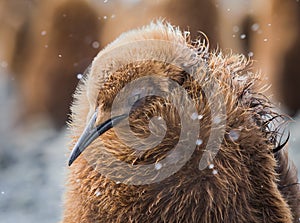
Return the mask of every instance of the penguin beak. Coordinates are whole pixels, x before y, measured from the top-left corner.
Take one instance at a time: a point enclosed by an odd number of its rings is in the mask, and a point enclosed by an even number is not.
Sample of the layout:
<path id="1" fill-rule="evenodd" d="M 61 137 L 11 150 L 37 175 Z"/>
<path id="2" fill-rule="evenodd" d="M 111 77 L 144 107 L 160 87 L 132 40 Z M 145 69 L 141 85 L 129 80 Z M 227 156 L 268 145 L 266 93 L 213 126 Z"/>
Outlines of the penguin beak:
<path id="1" fill-rule="evenodd" d="M 126 114 L 113 117 L 109 119 L 96 127 L 95 124 L 97 117 L 97 112 L 98 114 L 97 110 L 93 115 L 83 132 L 79 139 L 75 145 L 71 153 L 68 164 L 70 166 L 77 158 L 94 140 L 117 124 L 126 117 L 128 116 Z"/>

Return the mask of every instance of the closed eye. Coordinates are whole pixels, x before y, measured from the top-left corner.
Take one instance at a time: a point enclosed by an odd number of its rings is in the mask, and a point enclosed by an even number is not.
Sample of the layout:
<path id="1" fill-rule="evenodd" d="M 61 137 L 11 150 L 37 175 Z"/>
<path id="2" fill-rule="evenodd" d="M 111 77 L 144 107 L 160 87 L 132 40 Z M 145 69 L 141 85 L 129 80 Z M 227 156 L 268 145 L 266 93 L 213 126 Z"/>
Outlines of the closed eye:
<path id="1" fill-rule="evenodd" d="M 134 95 L 128 99 L 128 104 L 131 106 L 135 104 L 135 102 L 136 102 L 141 98 L 141 94 L 136 94 Z"/>

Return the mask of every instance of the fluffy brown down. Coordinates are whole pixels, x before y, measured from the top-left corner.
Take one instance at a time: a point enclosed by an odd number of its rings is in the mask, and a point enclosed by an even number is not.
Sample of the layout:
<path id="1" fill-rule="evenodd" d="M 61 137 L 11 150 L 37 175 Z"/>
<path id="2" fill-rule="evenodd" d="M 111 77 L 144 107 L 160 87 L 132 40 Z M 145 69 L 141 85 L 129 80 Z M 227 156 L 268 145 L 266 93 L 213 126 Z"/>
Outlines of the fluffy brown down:
<path id="1" fill-rule="evenodd" d="M 253 222 L 298 222 L 300 193 L 295 170 L 289 169 L 288 158 L 282 151 L 274 155 L 273 150 L 278 140 L 278 133 L 269 128 L 273 118 L 279 115 L 271 111 L 271 105 L 259 86 L 259 74 L 251 72 L 251 62 L 241 55 L 224 55 L 220 52 L 209 52 L 200 40 L 194 44 L 179 30 L 167 24 L 157 22 L 143 28 L 125 33 L 99 53 L 93 62 L 90 71 L 77 89 L 72 109 L 72 121 L 70 125 L 72 137 L 71 148 L 78 139 L 93 111 L 98 107 L 97 125 L 106 120 L 115 96 L 125 85 L 142 76 L 153 75 L 157 77 L 167 77 L 175 81 L 184 88 L 193 101 L 198 111 L 203 117 L 199 122 L 201 129 L 198 137 L 204 141 L 197 147 L 190 158 L 179 171 L 159 182 L 141 185 L 131 185 L 114 180 L 107 176 L 114 175 L 121 179 L 126 173 L 116 159 L 139 168 L 144 164 L 157 163 L 165 158 L 167 154 L 177 144 L 180 130 L 180 117 L 168 99 L 153 97 L 148 99 L 138 108 L 132 111 L 129 118 L 132 131 L 140 137 L 147 137 L 149 133 L 149 117 L 162 116 L 168 127 L 166 135 L 160 144 L 140 155 L 133 149 L 120 140 L 112 129 L 105 133 L 89 146 L 70 168 L 65 201 L 63 223 L 120 222 L 201 222 L 205 223 L 220 222 L 230 223 Z M 224 105 L 216 105 L 216 109 L 226 106 L 226 118 L 225 131 L 219 151 L 213 161 L 215 175 L 209 167 L 199 171 L 199 162 L 207 145 L 214 119 L 213 112 L 203 89 L 208 89 L 212 82 L 217 83 L 220 88 L 213 94 L 216 98 L 222 94 Z M 146 52 L 143 47 L 135 46 L 135 40 L 161 40 L 183 45 L 198 53 L 198 57 L 193 58 L 187 57 L 176 49 L 165 47 Z M 195 73 L 201 70 L 201 75 L 194 76 L 180 68 L 163 61 L 176 61 L 181 60 L 185 67 L 192 67 L 199 58 L 204 62 Z M 128 57 L 138 58 L 147 54 L 155 55 L 161 60 L 155 61 L 150 59 L 128 63 Z M 129 43 L 128 47 L 117 55 L 112 53 L 115 48 L 124 46 Z M 160 90 L 168 88 L 168 84 L 163 83 L 152 83 Z M 230 131 L 238 131 L 239 135 L 237 139 L 230 135 Z M 101 57 L 108 54 L 106 61 Z M 113 72 L 116 66 L 122 67 Z M 108 157 L 104 154 L 114 154 Z M 134 142 L 137 146 L 140 142 Z"/>

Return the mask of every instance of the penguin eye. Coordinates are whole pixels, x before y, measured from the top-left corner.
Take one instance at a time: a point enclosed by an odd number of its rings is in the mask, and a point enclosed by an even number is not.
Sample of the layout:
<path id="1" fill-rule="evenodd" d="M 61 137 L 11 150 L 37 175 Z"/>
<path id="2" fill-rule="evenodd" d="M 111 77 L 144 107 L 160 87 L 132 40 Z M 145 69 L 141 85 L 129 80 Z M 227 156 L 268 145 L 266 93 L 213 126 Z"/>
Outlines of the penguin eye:
<path id="1" fill-rule="evenodd" d="M 136 104 L 134 103 L 136 102 L 141 98 L 141 94 L 139 93 L 137 94 L 136 94 L 130 97 L 128 101 L 128 104 L 132 106 L 132 105 Z"/>

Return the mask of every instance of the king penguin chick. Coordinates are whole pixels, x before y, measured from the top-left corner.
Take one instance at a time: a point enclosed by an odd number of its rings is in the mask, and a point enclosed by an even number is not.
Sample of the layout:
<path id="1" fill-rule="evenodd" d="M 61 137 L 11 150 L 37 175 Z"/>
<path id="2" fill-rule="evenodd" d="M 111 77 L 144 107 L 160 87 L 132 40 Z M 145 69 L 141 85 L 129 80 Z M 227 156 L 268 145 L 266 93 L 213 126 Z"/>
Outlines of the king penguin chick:
<path id="1" fill-rule="evenodd" d="M 224 55 L 218 51 L 209 52 L 207 41 L 199 40 L 192 42 L 187 34 L 172 26 L 158 21 L 142 28 L 124 33 L 99 53 L 93 62 L 89 70 L 77 88 L 72 107 L 72 120 L 70 124 L 73 149 L 69 159 L 70 171 L 65 200 L 63 223 L 124 222 L 201 222 L 205 223 L 220 222 L 230 223 L 255 222 L 298 222 L 299 214 L 299 190 L 296 171 L 288 160 L 286 151 L 282 149 L 285 143 L 278 143 L 280 135 L 278 129 L 271 126 L 283 116 L 272 111 L 270 102 L 262 93 L 262 89 L 259 85 L 259 74 L 251 71 L 251 62 L 241 55 Z"/>

